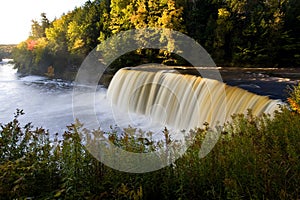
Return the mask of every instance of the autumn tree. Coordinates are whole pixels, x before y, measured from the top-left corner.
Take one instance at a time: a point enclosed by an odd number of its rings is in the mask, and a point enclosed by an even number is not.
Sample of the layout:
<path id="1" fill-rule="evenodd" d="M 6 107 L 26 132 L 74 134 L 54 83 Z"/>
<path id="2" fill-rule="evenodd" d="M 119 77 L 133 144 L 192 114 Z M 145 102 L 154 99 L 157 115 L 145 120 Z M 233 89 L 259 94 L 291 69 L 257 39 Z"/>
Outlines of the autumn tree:
<path id="1" fill-rule="evenodd" d="M 153 0 L 148 1 L 144 0 L 133 0 L 129 1 L 111 0 L 111 9 L 110 14 L 111 22 L 109 27 L 113 34 L 117 33 L 121 31 L 128 30 L 134 28 L 144 28 L 148 27 L 159 28 L 169 28 L 174 30 L 183 31 L 184 29 L 182 22 L 183 22 L 182 14 L 183 12 L 183 7 L 177 8 L 174 0 L 159 0 L 161 1 Z"/>
<path id="2" fill-rule="evenodd" d="M 175 30 L 180 31 L 184 31 L 183 20 L 182 15 L 183 11 L 183 7 L 177 7 L 174 0 L 134 0 L 128 1 L 112 0 L 111 3 L 110 19 L 111 19 L 109 28 L 113 35 L 121 31 L 124 31 L 132 29 L 151 28 L 162 28 Z M 156 59 L 160 51 L 148 49 L 139 49 L 134 53 L 139 55 L 142 60 L 148 60 L 148 62 L 155 62 L 153 61 L 163 62 Z M 143 38 L 148 38 L 154 36 L 145 36 L 147 35 L 139 36 L 137 34 L 136 38 L 139 38 L 139 42 L 143 43 Z M 168 55 L 165 51 L 161 51 L 160 54 L 162 53 L 164 57 L 163 60 L 167 59 Z M 170 42 L 172 41 L 167 35 L 162 36 Z M 137 61 L 134 57 L 134 55 L 131 55 L 132 60 Z M 140 64 L 139 63 L 132 63 L 133 65 Z M 172 48 L 172 45 L 168 45 L 168 47 Z"/>
<path id="3" fill-rule="evenodd" d="M 24 73 L 35 74 L 43 74 L 47 67 L 50 62 L 51 58 L 50 52 L 48 46 L 48 41 L 46 38 L 45 30 L 50 26 L 50 22 L 47 18 L 45 13 L 41 13 L 41 21 L 32 20 L 31 33 L 27 40 L 22 42 L 16 46 L 12 53 L 16 68 L 18 68 L 20 72 Z"/>
<path id="4" fill-rule="evenodd" d="M 41 13 L 41 20 L 32 20 L 30 36 L 16 47 L 12 54 L 18 69 L 24 73 L 33 73 L 43 75 L 47 72 L 48 66 L 53 66 L 56 76 L 63 76 L 70 72 L 74 74 L 88 53 L 98 45 L 111 36 L 120 32 L 132 29 L 155 28 L 164 28 L 167 34 L 142 34 L 136 35 L 134 41 L 124 39 L 125 46 L 136 42 L 141 48 L 118 59 L 113 63 L 117 68 L 151 62 L 182 65 L 189 64 L 169 52 L 176 49 L 174 39 L 166 30 L 173 30 L 182 32 L 193 38 L 207 50 L 218 65 L 271 67 L 300 66 L 300 56 L 299 52 L 300 46 L 299 36 L 300 26 L 300 1 L 294 0 L 168 0 L 88 0 L 83 6 L 75 8 L 71 11 L 50 22 L 47 18 L 45 13 Z M 147 43 L 153 41 L 165 44 L 169 51 L 163 50 L 147 49 L 142 47 L 150 47 Z M 113 54 L 114 50 L 107 50 L 108 53 Z"/>

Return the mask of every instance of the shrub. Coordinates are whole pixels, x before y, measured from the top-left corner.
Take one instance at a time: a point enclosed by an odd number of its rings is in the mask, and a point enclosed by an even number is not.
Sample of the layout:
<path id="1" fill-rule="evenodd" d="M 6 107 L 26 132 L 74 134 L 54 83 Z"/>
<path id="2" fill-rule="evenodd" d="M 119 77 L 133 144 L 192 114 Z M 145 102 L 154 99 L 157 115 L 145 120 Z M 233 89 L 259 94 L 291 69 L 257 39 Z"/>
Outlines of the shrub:
<path id="1" fill-rule="evenodd" d="M 40 197 L 49 193 L 51 193 L 57 184 L 56 177 L 57 171 L 56 167 L 52 161 L 52 156 L 51 152 L 52 148 L 49 138 L 49 132 L 41 128 L 37 128 L 33 129 L 33 126 L 29 123 L 22 128 L 18 120 L 19 116 L 24 114 L 22 110 L 17 110 L 13 121 L 5 125 L 1 125 L 0 134 L 0 191 L 0 198 L 9 199 L 35 197 Z"/>
<path id="2" fill-rule="evenodd" d="M 299 199 L 300 193 L 300 116 L 283 107 L 281 112 L 276 112 L 272 118 L 266 115 L 259 117 L 254 117 L 250 112 L 246 115 L 234 115 L 232 122 L 225 125 L 218 142 L 211 152 L 204 158 L 199 158 L 199 150 L 209 127 L 192 130 L 193 140 L 187 137 L 187 142 L 192 142 L 190 147 L 185 154 L 171 165 L 153 172 L 141 174 L 131 174 L 112 169 L 102 164 L 89 153 L 83 144 L 85 142 L 81 136 L 91 134 L 99 134 L 99 130 L 91 131 L 84 129 L 83 125 L 78 122 L 69 126 L 60 141 L 56 135 L 53 140 L 49 140 L 49 133 L 41 128 L 34 128 L 30 123 L 21 128 L 18 118 L 23 112 L 18 110 L 13 121 L 5 125 L 1 125 L 0 134 L 0 199 L 24 199 L 28 198 L 43 199 Z M 129 126 L 122 134 L 118 134 L 113 130 L 107 133 L 100 132 L 101 137 L 106 137 L 117 146 L 126 150 L 136 152 L 148 152 L 159 148 L 171 139 L 168 130 L 161 131 L 167 140 L 156 142 L 142 140 L 132 132 L 145 133 Z"/>
<path id="3" fill-rule="evenodd" d="M 292 88 L 290 88 L 288 102 L 290 106 L 293 111 L 298 113 L 299 115 L 300 113 L 300 83 L 299 81 L 298 85 L 292 86 Z"/>

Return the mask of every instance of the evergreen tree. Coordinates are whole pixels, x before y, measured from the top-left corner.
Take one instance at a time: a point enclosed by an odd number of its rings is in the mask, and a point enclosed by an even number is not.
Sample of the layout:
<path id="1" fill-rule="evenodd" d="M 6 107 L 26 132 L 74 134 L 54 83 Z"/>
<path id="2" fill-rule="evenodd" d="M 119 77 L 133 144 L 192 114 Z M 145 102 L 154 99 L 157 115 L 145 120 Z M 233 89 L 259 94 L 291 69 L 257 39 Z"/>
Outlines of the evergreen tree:
<path id="1" fill-rule="evenodd" d="M 34 40 L 35 39 L 41 38 L 47 36 L 45 35 L 45 31 L 50 25 L 50 23 L 45 13 L 41 13 L 41 22 L 35 21 L 37 20 L 32 20 L 31 31 L 31 36 Z"/>

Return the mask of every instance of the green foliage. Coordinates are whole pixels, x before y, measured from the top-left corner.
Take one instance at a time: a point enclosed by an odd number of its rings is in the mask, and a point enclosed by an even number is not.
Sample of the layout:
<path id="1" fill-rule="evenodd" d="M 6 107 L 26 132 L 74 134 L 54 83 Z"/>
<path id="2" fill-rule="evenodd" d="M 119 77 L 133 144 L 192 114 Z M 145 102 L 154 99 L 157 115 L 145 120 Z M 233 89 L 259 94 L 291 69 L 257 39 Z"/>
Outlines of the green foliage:
<path id="1" fill-rule="evenodd" d="M 46 14 L 42 12 L 40 21 L 32 20 L 31 35 L 27 40 L 19 44 L 12 54 L 18 69 L 23 73 L 45 75 L 49 66 L 54 66 L 56 77 L 67 78 L 72 78 L 88 53 L 103 41 L 113 35 L 122 31 L 149 27 L 166 28 L 186 33 L 202 45 L 212 56 L 217 65 L 273 67 L 298 67 L 300 63 L 300 56 L 299 51 L 300 43 L 298 34 L 300 30 L 299 19 L 300 1 L 294 0 L 260 0 L 256 1 L 240 0 L 223 1 L 219 0 L 199 0 L 195 1 L 179 0 L 124 0 L 96 0 L 88 1 L 81 7 L 76 8 L 72 11 L 51 22 L 47 19 Z M 174 47 L 172 40 L 167 35 L 162 40 L 168 40 L 168 50 L 140 49 L 133 52 L 129 52 L 116 60 L 111 66 L 115 69 L 152 62 L 173 65 L 190 65 L 181 58 L 170 53 Z"/>
<path id="2" fill-rule="evenodd" d="M 299 67 L 299 57 L 297 51 L 299 51 L 299 38 L 295 34 L 299 29 L 299 13 L 300 5 L 299 1 L 290 0 L 276 1 L 267 1 L 263 0 L 257 1 L 236 0 L 228 1 L 215 1 L 199 0 L 192 3 L 182 0 L 176 1 L 184 7 L 184 18 L 187 29 L 187 33 L 205 47 L 219 65 L 248 66 L 255 66 L 270 67 L 279 66 L 284 67 L 288 66 Z"/>
<path id="3" fill-rule="evenodd" d="M 213 150 L 204 158 L 199 158 L 199 151 L 209 128 L 207 124 L 203 129 L 196 129 L 190 132 L 195 138 L 186 137 L 187 142 L 192 142 L 187 152 L 172 165 L 153 172 L 141 174 L 130 174 L 114 170 L 104 165 L 91 156 L 83 144 L 85 140 L 83 136 L 90 134 L 97 134 L 107 138 L 116 145 L 125 150 L 135 152 L 144 152 L 156 150 L 172 140 L 167 129 L 162 132 L 165 136 L 165 141 L 154 142 L 151 138 L 143 141 L 139 136 L 146 133 L 131 127 L 125 129 L 121 135 L 113 131 L 104 133 L 99 130 L 91 131 L 86 130 L 79 122 L 67 127 L 68 129 L 59 140 L 57 135 L 51 135 L 42 128 L 35 128 L 29 123 L 22 128 L 18 119 L 24 112 L 18 109 L 12 122 L 0 126 L 0 199 L 24 199 L 28 198 L 43 199 L 242 199 L 297 199 L 300 194 L 300 162 L 299 158 L 300 150 L 300 115 L 291 112 L 285 107 L 280 112 L 276 112 L 272 117 L 264 115 L 260 117 L 254 117 L 250 112 L 246 115 L 234 115 L 232 122 L 225 125 L 220 138 Z"/>
<path id="4" fill-rule="evenodd" d="M 232 60 L 232 64 L 237 64 L 241 63 L 254 65 L 267 66 L 273 66 L 277 63 L 278 64 L 279 49 L 282 49 L 281 44 L 283 43 L 288 44 L 287 38 L 290 38 L 283 27 L 284 23 L 284 13 L 283 8 L 287 1 L 226 1 L 222 8 L 219 8 L 217 23 L 218 23 L 216 39 L 220 55 L 226 59 Z"/>
<path id="5" fill-rule="evenodd" d="M 22 110 L 17 110 L 13 121 L 5 125 L 1 125 L 0 134 L 0 156 L 1 154 L 0 163 L 0 177 L 1 181 L 0 190 L 0 199 L 11 199 L 31 197 L 41 197 L 52 192 L 55 188 L 57 183 L 57 170 L 54 162 L 50 162 L 52 158 L 51 152 L 52 148 L 49 138 L 49 133 L 42 128 L 37 128 L 33 129 L 33 126 L 29 123 L 22 128 L 18 119 L 19 117 L 24 114 Z"/>
<path id="6" fill-rule="evenodd" d="M 299 154 L 299 130 L 294 129 L 299 123 L 299 116 L 296 117 L 286 109 L 284 108 L 281 113 L 276 113 L 273 120 L 266 116 L 259 118 L 255 118 L 250 114 L 246 116 L 234 116 L 234 122 L 227 127 L 227 134 L 222 138 L 222 142 L 229 142 L 231 146 L 225 145 L 226 147 L 222 153 L 224 156 L 224 161 L 227 165 L 224 180 L 230 180 L 227 186 L 224 182 L 225 190 L 228 189 L 235 193 L 228 194 L 234 198 L 240 198 L 245 196 L 251 198 L 260 199 L 264 197 L 271 199 L 279 198 L 282 199 L 293 199 L 300 194 L 297 186 L 299 177 L 299 160 L 297 154 Z M 293 127 L 288 128 L 289 124 L 293 124 Z"/>
<path id="7" fill-rule="evenodd" d="M 48 27 L 49 29 L 50 24 L 49 20 L 47 18 L 45 13 L 41 13 L 41 20 L 40 24 L 38 21 L 34 20 L 32 20 L 31 34 L 30 36 L 35 39 L 41 38 L 47 36 L 45 35 L 45 31 Z"/>
<path id="8" fill-rule="evenodd" d="M 183 7 L 177 8 L 175 4 L 175 1 L 171 0 L 166 1 L 164 0 L 156 1 L 152 0 L 148 1 L 142 0 L 136 0 L 126 1 L 112 0 L 111 5 L 111 10 L 110 14 L 111 18 L 111 23 L 110 28 L 113 34 L 117 33 L 123 30 L 128 30 L 134 28 L 138 29 L 139 28 L 155 27 L 158 28 L 169 28 L 174 30 L 183 31 L 182 22 L 183 21 L 182 17 Z"/>
<path id="9" fill-rule="evenodd" d="M 183 8 L 176 5 L 174 0 L 167 0 L 169 1 L 162 0 L 158 1 L 152 0 L 148 1 L 144 0 L 134 0 L 126 1 L 112 0 L 111 3 L 110 19 L 109 28 L 113 34 L 132 29 L 155 28 L 164 28 L 184 32 L 185 30 L 183 23 Z M 172 60 L 174 65 L 180 59 L 168 53 L 175 49 L 173 38 L 170 37 L 168 33 L 164 33 L 159 40 L 161 42 L 167 42 L 167 50 L 143 49 L 138 49 L 133 52 L 129 52 L 120 58 L 109 67 L 119 69 L 125 66 L 134 66 L 147 63 L 165 63 L 168 61 Z M 154 41 L 155 36 L 142 34 L 135 36 L 136 41 L 138 41 L 141 47 L 147 45 L 145 38 L 149 39 L 150 38 Z M 130 43 L 133 41 L 127 41 L 126 42 Z"/>
<path id="10" fill-rule="evenodd" d="M 18 44 L 16 48 L 13 49 L 12 53 L 15 64 L 15 68 L 17 68 L 21 73 L 28 74 L 34 74 L 45 75 L 43 74 L 47 72 L 47 67 L 51 64 L 52 60 L 52 55 L 51 57 L 49 46 L 48 48 L 48 43 L 47 39 L 43 37 L 44 38 L 35 39 L 29 38 L 25 41 Z"/>
<path id="11" fill-rule="evenodd" d="M 92 2 L 88 1 L 82 7 L 76 8 L 72 11 L 51 22 L 47 18 L 45 13 L 41 13 L 41 21 L 32 20 L 31 34 L 27 40 L 19 44 L 13 51 L 13 57 L 15 64 L 15 66 L 21 73 L 43 75 L 46 73 L 49 66 L 53 66 L 55 70 L 55 77 L 66 78 L 75 78 L 68 75 L 73 72 L 75 73 L 88 53 L 97 46 L 100 35 L 104 38 L 107 37 L 107 32 L 104 28 L 103 22 L 105 17 L 107 6 L 105 1 L 96 0 Z"/>

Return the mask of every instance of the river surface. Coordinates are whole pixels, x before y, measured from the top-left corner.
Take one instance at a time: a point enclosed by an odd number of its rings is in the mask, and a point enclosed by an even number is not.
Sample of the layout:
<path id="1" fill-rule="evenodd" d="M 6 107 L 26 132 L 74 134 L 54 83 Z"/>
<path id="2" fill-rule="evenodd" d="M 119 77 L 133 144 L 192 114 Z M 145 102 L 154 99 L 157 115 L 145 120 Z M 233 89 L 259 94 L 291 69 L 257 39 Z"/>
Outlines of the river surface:
<path id="1" fill-rule="evenodd" d="M 9 64 L 2 64 L 0 67 L 0 122 L 3 124 L 12 120 L 17 108 L 25 111 L 25 115 L 20 117 L 20 121 L 24 123 L 31 122 L 36 126 L 42 126 L 51 131 L 58 132 L 65 130 L 65 126 L 70 124 L 74 121 L 72 114 L 72 84 L 68 82 L 64 82 L 59 80 L 47 80 L 46 78 L 38 76 L 28 76 L 22 77 L 17 74 L 16 70 L 13 69 L 13 65 Z"/>
<path id="2" fill-rule="evenodd" d="M 73 83 L 60 80 L 50 80 L 44 77 L 38 76 L 21 76 L 17 73 L 12 64 L 4 63 L 0 63 L 0 123 L 4 124 L 12 120 L 16 109 L 22 109 L 26 114 L 20 117 L 21 124 L 32 122 L 34 126 L 42 127 L 49 129 L 50 133 L 57 133 L 61 134 L 66 130 L 66 126 L 74 122 L 72 104 Z M 243 72 L 236 70 L 226 70 L 222 69 L 221 73 L 224 77 L 224 81 L 230 85 L 238 86 L 258 94 L 265 95 L 273 99 L 285 99 L 287 95 L 284 88 L 297 82 L 297 77 L 285 77 L 283 72 L 273 76 L 263 70 L 244 70 Z M 95 111 L 99 117 L 99 122 L 104 129 L 109 129 L 109 126 L 115 123 L 114 115 L 111 110 L 110 105 L 106 98 L 106 89 L 100 85 L 95 93 L 96 98 L 99 102 L 95 108 Z M 131 115 L 131 121 L 135 121 L 135 125 L 141 125 L 149 120 L 140 116 Z M 127 119 L 122 120 L 117 122 L 123 124 L 128 123 Z M 83 111 L 85 106 L 80 105 Z M 285 74 L 291 76 L 289 71 Z"/>
<path id="3" fill-rule="evenodd" d="M 71 125 L 75 120 L 73 116 L 73 106 L 78 106 L 75 111 L 84 113 L 87 112 L 89 106 L 84 103 L 90 100 L 84 98 L 89 96 L 89 94 L 82 93 L 82 103 L 75 105 L 73 105 L 73 83 L 61 80 L 52 80 L 39 76 L 22 76 L 14 69 L 12 64 L 4 63 L 0 63 L 0 124 L 6 124 L 12 120 L 17 109 L 22 109 L 26 115 L 22 115 L 19 119 L 22 125 L 31 122 L 36 127 L 42 127 L 49 131 L 51 134 L 58 133 L 60 137 L 63 132 L 67 130 L 66 126 Z M 107 100 L 106 95 L 107 89 L 100 85 L 99 85 L 96 91 L 93 95 L 97 100 L 94 110 L 97 116 L 97 119 L 102 130 L 107 131 L 112 129 L 116 130 L 120 130 L 120 128 L 127 128 L 129 124 L 136 127 L 154 132 L 160 132 L 164 128 L 155 125 L 157 124 L 149 124 L 149 119 L 140 115 L 130 114 L 119 112 L 117 108 L 112 108 L 111 103 Z M 126 115 L 128 118 L 121 118 Z"/>

